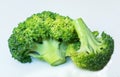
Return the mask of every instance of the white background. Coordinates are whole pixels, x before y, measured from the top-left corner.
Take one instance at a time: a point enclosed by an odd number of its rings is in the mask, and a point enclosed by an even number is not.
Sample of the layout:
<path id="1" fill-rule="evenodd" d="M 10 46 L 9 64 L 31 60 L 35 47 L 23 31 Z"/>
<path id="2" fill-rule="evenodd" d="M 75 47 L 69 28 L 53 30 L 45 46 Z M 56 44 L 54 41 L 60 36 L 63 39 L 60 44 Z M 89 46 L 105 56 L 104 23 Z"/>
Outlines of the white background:
<path id="1" fill-rule="evenodd" d="M 120 1 L 118 0 L 0 0 L 0 77 L 120 77 L 120 44 L 120 27 L 119 29 L 120 23 Z M 47 10 L 51 11 L 56 12 L 62 15 L 69 16 L 74 19 L 80 17 L 82 17 L 86 23 L 89 27 L 89 28 L 93 30 L 104 31 L 112 36 L 115 41 L 115 45 L 114 54 L 113 54 L 111 59 L 107 66 L 102 70 L 98 72 L 94 72 L 84 71 L 77 68 L 69 61 L 66 63 L 62 65 L 55 67 L 53 67 L 47 64 L 48 63 L 41 62 L 37 60 L 33 60 L 33 61 L 34 62 L 30 63 L 23 64 L 17 61 L 12 58 L 10 52 L 9 53 L 8 43 L 7 41 L 14 27 L 17 26 L 18 23 L 23 21 L 28 17 L 35 13 L 41 12 L 45 10 Z"/>

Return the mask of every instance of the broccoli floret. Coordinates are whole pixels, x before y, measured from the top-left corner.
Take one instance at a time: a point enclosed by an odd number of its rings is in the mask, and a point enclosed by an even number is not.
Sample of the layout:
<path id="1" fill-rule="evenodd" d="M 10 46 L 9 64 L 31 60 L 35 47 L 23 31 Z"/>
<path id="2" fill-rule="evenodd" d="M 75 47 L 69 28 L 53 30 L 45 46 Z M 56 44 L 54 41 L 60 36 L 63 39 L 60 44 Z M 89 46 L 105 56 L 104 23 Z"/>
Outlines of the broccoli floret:
<path id="1" fill-rule="evenodd" d="M 107 34 L 104 32 L 102 32 L 101 36 L 98 36 L 99 33 L 98 32 L 94 32 L 92 33 L 89 28 L 88 28 L 84 22 L 80 17 L 79 19 L 75 20 L 74 19 L 75 29 L 78 35 L 80 43 L 80 45 L 78 45 L 75 43 L 75 45 L 77 45 L 76 47 L 79 48 L 76 52 L 76 49 L 74 48 L 74 44 L 73 44 L 69 46 L 69 53 L 73 62 L 79 67 L 85 69 L 95 71 L 103 69 L 109 61 L 113 52 L 114 46 L 114 42 L 111 36 Z M 81 47 L 78 47 L 79 46 Z"/>
<path id="2" fill-rule="evenodd" d="M 37 58 L 41 60 L 43 60 L 47 62 L 52 65 L 58 65 L 66 62 L 65 58 L 65 54 L 67 42 L 71 41 L 72 38 L 72 42 L 74 38 L 76 39 L 77 38 L 77 34 L 75 32 L 74 27 L 72 23 L 72 19 L 71 19 L 68 17 L 62 16 L 58 14 L 48 11 L 43 11 L 45 12 L 35 14 L 28 18 L 23 22 L 19 23 L 17 27 L 15 28 L 14 29 L 12 34 L 8 40 L 8 43 L 12 57 L 23 63 L 32 62 L 31 57 Z M 71 36 L 75 36 L 73 37 Z"/>

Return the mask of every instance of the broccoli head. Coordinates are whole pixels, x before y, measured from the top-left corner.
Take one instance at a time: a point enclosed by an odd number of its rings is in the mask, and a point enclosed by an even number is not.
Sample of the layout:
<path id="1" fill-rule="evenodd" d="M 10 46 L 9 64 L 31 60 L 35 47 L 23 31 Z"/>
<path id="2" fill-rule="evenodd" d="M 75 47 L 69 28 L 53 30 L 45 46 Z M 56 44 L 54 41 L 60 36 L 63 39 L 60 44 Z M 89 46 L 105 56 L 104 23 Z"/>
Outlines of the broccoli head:
<path id="1" fill-rule="evenodd" d="M 101 36 L 98 36 L 99 33 L 97 31 L 93 32 L 89 31 L 91 30 L 89 29 L 81 18 L 80 18 L 76 20 L 74 20 L 75 28 L 76 31 L 78 35 L 80 43 L 80 45 L 77 44 L 77 43 L 70 45 L 68 50 L 69 56 L 71 56 L 72 61 L 79 67 L 85 69 L 91 70 L 94 71 L 101 70 L 109 61 L 113 52 L 114 46 L 114 42 L 111 36 L 110 36 L 104 32 L 102 32 Z M 77 50 L 75 49 L 77 46 Z"/>
<path id="2" fill-rule="evenodd" d="M 107 34 L 104 32 L 103 31 L 100 37 L 99 32 L 96 31 L 92 32 L 90 30 L 86 25 L 81 18 L 74 20 L 67 16 L 63 16 L 49 11 L 43 11 L 43 12 L 35 14 L 34 14 L 26 19 L 24 22 L 20 22 L 17 27 L 14 28 L 8 40 L 8 44 L 10 49 L 10 53 L 12 54 L 12 57 L 23 63 L 31 62 L 32 61 L 31 57 L 36 58 L 40 60 L 44 61 L 54 66 L 62 64 L 66 62 L 66 58 L 67 56 L 71 57 L 72 61 L 79 67 L 85 69 L 92 70 L 94 71 L 102 69 L 109 61 L 112 55 L 114 48 L 114 41 L 111 36 Z"/>
<path id="3" fill-rule="evenodd" d="M 30 17 L 29 17 L 23 22 L 19 23 L 17 27 L 15 28 L 14 29 L 11 35 L 8 40 L 8 43 L 12 57 L 23 63 L 31 62 L 32 61 L 31 58 L 32 57 L 45 61 L 52 65 L 58 65 L 63 63 L 67 61 L 65 59 L 65 55 L 66 47 L 67 43 L 75 38 L 77 38 L 77 34 L 75 32 L 74 27 L 72 23 L 73 20 L 66 16 L 67 17 L 63 16 L 59 15 L 59 14 L 48 11 L 43 11 L 45 12 L 35 14 Z"/>

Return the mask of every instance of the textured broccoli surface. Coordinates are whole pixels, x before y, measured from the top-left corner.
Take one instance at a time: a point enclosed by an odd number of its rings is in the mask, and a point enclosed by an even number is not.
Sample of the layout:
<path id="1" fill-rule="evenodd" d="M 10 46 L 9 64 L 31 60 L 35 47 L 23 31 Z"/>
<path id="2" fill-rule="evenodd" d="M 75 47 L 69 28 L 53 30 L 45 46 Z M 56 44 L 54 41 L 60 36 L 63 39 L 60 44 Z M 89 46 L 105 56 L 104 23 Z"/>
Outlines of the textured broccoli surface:
<path id="1" fill-rule="evenodd" d="M 78 35 L 80 43 L 81 43 L 80 47 L 78 47 L 78 45 L 75 47 L 80 48 L 76 51 L 74 48 L 74 46 L 72 49 L 73 44 L 70 48 L 71 48 L 69 51 L 71 57 L 73 62 L 79 67 L 81 68 L 90 70 L 95 71 L 103 69 L 110 59 L 113 52 L 114 46 L 114 42 L 112 38 L 113 37 L 111 37 L 107 34 L 104 32 L 102 32 L 101 36 L 98 37 L 99 32 L 98 34 L 98 32 L 94 32 L 92 33 L 89 28 L 88 28 L 84 22 L 80 17 L 79 19 L 75 20 L 74 19 L 74 24 L 76 25 L 74 25 Z"/>

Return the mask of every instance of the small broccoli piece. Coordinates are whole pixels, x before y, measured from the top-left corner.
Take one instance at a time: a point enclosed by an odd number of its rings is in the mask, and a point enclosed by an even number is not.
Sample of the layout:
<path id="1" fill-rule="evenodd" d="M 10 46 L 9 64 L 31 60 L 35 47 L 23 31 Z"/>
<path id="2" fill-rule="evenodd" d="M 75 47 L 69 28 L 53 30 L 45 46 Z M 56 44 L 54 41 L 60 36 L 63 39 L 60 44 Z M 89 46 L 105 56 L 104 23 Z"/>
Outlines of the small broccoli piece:
<path id="1" fill-rule="evenodd" d="M 15 28 L 14 28 L 13 32 L 8 40 L 8 43 L 12 57 L 23 63 L 31 62 L 32 61 L 31 58 L 32 57 L 42 60 L 46 61 L 47 62 L 52 65 L 59 65 L 63 63 L 65 63 L 65 54 L 67 42 L 71 41 L 72 38 L 72 40 L 77 37 L 77 34 L 75 35 L 74 25 L 73 27 L 72 23 L 72 19 L 71 19 L 68 17 L 62 16 L 58 14 L 48 11 L 43 11 L 45 12 L 35 14 L 30 17 L 29 17 L 23 22 L 19 23 L 17 27 Z M 74 34 L 75 36 L 76 37 L 72 37 Z"/>
<path id="2" fill-rule="evenodd" d="M 98 37 L 99 32 L 98 34 L 98 32 L 94 32 L 92 33 L 89 28 L 88 28 L 84 22 L 80 17 L 79 19 L 75 20 L 74 19 L 74 24 L 76 25 L 74 25 L 79 38 L 79 42 L 80 40 L 80 47 L 78 47 L 79 45 L 75 44 L 76 45 L 78 46 L 75 47 L 79 48 L 76 52 L 76 49 L 74 48 L 74 44 L 71 45 L 70 45 L 68 49 L 70 51 L 68 52 L 70 55 L 72 60 L 77 66 L 81 68 L 90 70 L 95 71 L 103 69 L 105 66 L 109 61 L 113 52 L 114 46 L 114 42 L 112 38 L 113 37 L 111 37 L 104 32 L 102 32 L 101 37 Z"/>

